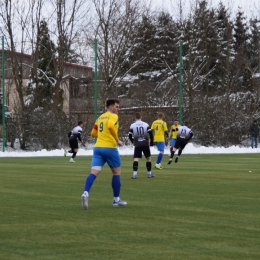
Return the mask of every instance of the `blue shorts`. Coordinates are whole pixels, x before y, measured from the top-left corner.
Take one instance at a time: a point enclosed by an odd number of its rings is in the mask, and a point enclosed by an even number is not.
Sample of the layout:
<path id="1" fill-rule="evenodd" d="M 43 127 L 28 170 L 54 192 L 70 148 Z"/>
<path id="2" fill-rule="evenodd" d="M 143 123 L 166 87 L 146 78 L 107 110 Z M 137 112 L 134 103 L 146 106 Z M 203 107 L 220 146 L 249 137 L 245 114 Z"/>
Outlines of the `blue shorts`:
<path id="1" fill-rule="evenodd" d="M 92 162 L 91 167 L 95 166 L 99 166 L 103 167 L 106 162 L 108 164 L 110 168 L 117 168 L 121 166 L 121 161 L 119 153 L 117 148 L 104 148 L 94 147 L 93 152 Z"/>
<path id="2" fill-rule="evenodd" d="M 171 146 L 174 146 L 176 142 L 177 138 L 172 138 L 171 141 Z"/>
<path id="3" fill-rule="evenodd" d="M 164 151 L 165 147 L 165 142 L 156 142 L 156 144 L 158 151 Z"/>

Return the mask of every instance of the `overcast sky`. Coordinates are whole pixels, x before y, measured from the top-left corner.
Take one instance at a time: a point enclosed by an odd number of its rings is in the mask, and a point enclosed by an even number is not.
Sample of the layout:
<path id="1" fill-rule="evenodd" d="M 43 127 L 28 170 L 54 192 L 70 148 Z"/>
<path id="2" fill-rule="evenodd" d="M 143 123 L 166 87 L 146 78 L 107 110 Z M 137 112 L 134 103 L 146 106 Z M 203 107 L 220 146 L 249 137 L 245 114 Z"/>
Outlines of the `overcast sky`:
<path id="1" fill-rule="evenodd" d="M 251 16 L 252 13 L 256 14 L 256 16 L 260 18 L 260 1 L 252 0 L 222 0 L 223 4 L 229 7 L 232 12 L 232 13 L 236 13 L 238 9 L 238 7 L 241 7 L 244 12 L 246 16 Z M 180 1 L 181 1 L 182 5 L 184 9 L 189 10 L 191 5 L 194 4 L 195 0 L 156 0 L 151 0 L 153 7 L 155 7 L 157 11 L 158 10 L 166 10 L 172 13 L 171 10 L 173 10 L 175 5 L 179 5 Z M 208 0 L 209 6 L 213 6 L 214 7 L 218 6 L 220 0 Z"/>

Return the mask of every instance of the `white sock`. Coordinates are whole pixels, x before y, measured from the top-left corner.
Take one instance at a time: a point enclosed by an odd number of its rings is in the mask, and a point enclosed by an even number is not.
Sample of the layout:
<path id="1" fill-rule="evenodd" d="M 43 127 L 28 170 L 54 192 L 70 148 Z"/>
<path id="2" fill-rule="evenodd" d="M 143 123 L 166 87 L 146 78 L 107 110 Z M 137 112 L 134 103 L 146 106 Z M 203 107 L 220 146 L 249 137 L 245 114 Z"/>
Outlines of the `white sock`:
<path id="1" fill-rule="evenodd" d="M 83 194 L 88 197 L 89 195 L 90 194 L 86 191 L 85 190 Z"/>
<path id="2" fill-rule="evenodd" d="M 134 171 L 133 174 L 135 177 L 137 175 L 137 171 Z"/>
<path id="3" fill-rule="evenodd" d="M 117 203 L 120 199 L 119 197 L 114 197 L 114 199 Z"/>

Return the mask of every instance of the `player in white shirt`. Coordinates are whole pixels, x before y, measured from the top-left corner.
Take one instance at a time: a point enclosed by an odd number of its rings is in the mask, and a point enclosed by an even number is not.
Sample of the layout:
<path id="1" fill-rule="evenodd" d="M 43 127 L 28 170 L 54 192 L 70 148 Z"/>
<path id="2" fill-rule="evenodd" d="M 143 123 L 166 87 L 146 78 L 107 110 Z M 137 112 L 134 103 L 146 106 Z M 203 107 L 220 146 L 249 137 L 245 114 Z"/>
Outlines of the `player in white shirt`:
<path id="1" fill-rule="evenodd" d="M 183 150 L 187 144 L 193 136 L 194 135 L 192 131 L 188 126 L 188 122 L 186 120 L 183 125 L 184 126 L 179 127 L 178 131 L 177 138 L 175 145 L 173 146 L 173 150 L 171 154 L 170 158 L 168 162 L 168 164 L 171 164 L 174 154 L 178 149 L 178 154 L 175 160 L 175 163 L 177 163 L 179 158 L 182 153 Z"/>
<path id="2" fill-rule="evenodd" d="M 133 172 L 132 179 L 137 179 L 138 163 L 140 158 L 142 158 L 143 153 L 146 158 L 147 162 L 146 160 L 147 176 L 148 178 L 155 177 L 155 176 L 151 171 L 151 157 L 150 146 L 153 146 L 153 133 L 149 125 L 145 122 L 141 120 L 141 113 L 137 112 L 136 115 L 136 122 L 130 125 L 129 136 L 130 141 L 134 144 L 134 153 Z"/>
<path id="3" fill-rule="evenodd" d="M 74 127 L 71 132 L 68 133 L 69 142 L 71 150 L 68 151 L 64 150 L 64 156 L 68 155 L 67 154 L 67 152 L 72 153 L 72 158 L 71 156 L 70 162 L 73 163 L 75 162 L 74 159 L 75 158 L 78 151 L 78 140 L 81 141 L 83 146 L 85 146 L 84 145 L 81 138 L 83 123 L 84 122 L 80 121 L 78 122 L 78 126 Z"/>

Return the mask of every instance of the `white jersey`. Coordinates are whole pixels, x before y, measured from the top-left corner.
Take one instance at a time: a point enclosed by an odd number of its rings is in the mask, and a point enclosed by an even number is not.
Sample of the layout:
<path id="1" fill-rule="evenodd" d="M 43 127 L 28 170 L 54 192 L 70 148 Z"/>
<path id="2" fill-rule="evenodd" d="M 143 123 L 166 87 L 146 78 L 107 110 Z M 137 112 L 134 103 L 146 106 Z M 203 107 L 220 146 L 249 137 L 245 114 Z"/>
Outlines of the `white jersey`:
<path id="1" fill-rule="evenodd" d="M 137 120 L 135 123 L 131 124 L 129 132 L 129 134 L 133 136 L 134 142 L 134 146 L 138 147 L 143 146 L 148 146 L 149 144 L 149 136 L 148 132 L 151 131 L 150 127 L 147 123 L 140 120 Z"/>
<path id="2" fill-rule="evenodd" d="M 81 140 L 82 128 L 79 126 L 77 126 L 74 128 L 73 129 L 70 133 L 70 139 L 75 139 L 79 138 L 77 139 Z"/>
<path id="3" fill-rule="evenodd" d="M 188 139 L 192 133 L 193 136 L 193 133 L 191 129 L 186 126 L 181 126 L 178 131 L 177 138 L 186 139 Z"/>

